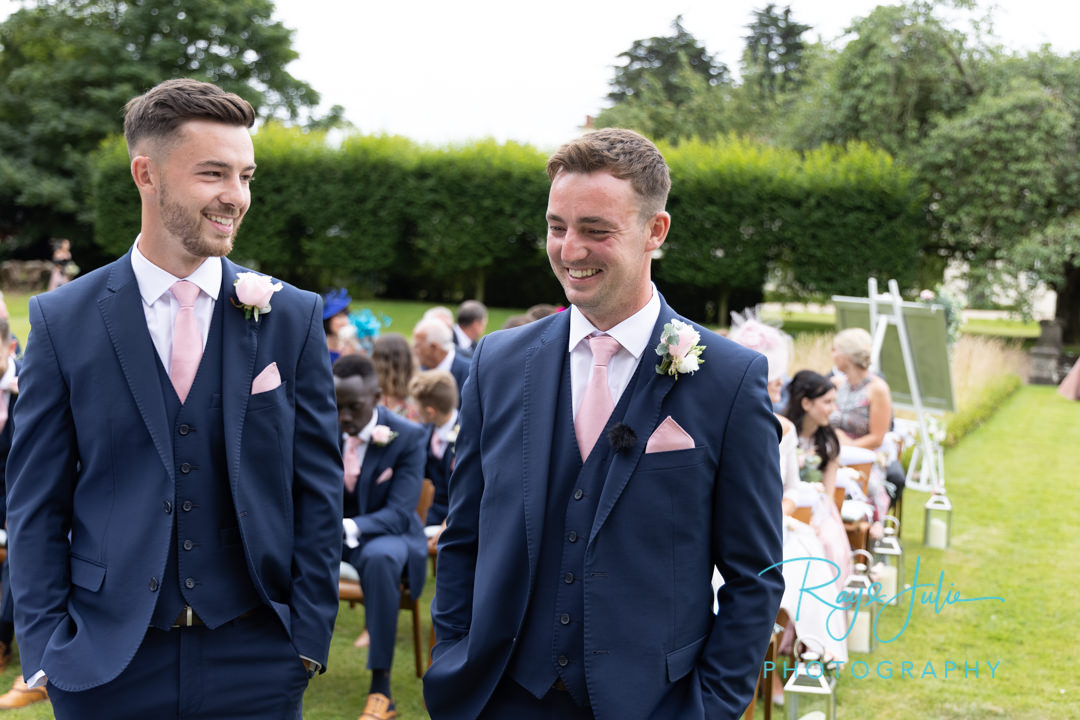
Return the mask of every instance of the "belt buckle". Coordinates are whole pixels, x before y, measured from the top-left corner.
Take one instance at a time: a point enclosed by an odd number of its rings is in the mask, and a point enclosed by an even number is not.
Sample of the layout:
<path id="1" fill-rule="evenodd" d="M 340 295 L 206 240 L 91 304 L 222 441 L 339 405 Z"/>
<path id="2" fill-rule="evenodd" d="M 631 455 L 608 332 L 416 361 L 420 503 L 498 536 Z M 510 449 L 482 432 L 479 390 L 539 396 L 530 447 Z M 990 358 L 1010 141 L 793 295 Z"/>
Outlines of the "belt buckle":
<path id="1" fill-rule="evenodd" d="M 195 625 L 194 620 L 195 616 L 192 607 L 186 604 L 172 627 L 177 628 L 189 628 Z"/>

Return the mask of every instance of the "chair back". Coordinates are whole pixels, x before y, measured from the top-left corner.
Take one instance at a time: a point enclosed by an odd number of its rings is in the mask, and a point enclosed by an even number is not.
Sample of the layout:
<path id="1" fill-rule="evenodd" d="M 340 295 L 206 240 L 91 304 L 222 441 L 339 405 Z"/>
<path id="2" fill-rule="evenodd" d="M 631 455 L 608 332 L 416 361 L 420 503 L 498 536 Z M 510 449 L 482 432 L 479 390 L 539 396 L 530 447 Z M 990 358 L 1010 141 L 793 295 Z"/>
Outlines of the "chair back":
<path id="1" fill-rule="evenodd" d="M 422 522 L 426 522 L 427 515 L 434 500 L 435 488 L 433 481 L 427 478 L 424 478 L 416 510 Z"/>

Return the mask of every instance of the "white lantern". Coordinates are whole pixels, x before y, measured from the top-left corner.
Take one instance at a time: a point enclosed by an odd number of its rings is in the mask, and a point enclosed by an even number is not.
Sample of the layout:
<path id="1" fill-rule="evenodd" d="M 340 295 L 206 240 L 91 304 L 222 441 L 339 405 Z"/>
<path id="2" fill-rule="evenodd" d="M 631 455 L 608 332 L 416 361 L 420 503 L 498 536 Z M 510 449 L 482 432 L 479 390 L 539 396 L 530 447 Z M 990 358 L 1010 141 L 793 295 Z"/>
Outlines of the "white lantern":
<path id="1" fill-rule="evenodd" d="M 812 637 L 796 638 L 793 650 L 796 661 L 795 671 L 791 674 L 784 686 L 784 694 L 788 720 L 803 720 L 816 717 L 822 720 L 835 720 L 836 707 L 835 690 L 837 678 L 835 670 L 830 671 L 823 658 L 824 644 Z M 816 645 L 819 650 L 811 649 L 810 644 Z"/>
<path id="2" fill-rule="evenodd" d="M 876 561 L 871 574 L 874 580 L 881 585 L 880 597 L 888 599 L 887 605 L 894 605 L 898 604 L 897 594 L 904 589 L 904 552 L 899 539 L 900 531 L 900 524 L 897 518 L 890 515 L 885 518 L 883 532 L 883 536 L 874 542 L 871 551 Z"/>
<path id="3" fill-rule="evenodd" d="M 924 543 L 926 547 L 944 550 L 948 548 L 951 542 L 952 505 L 943 490 L 933 493 L 925 505 Z"/>
<path id="4" fill-rule="evenodd" d="M 854 570 L 845 583 L 844 590 L 851 605 L 847 612 L 847 619 L 849 630 L 846 640 L 849 652 L 870 653 L 875 649 L 876 643 L 873 628 L 874 605 L 871 590 L 873 582 L 868 573 L 869 562 L 874 558 L 867 551 L 860 549 L 852 553 Z"/>

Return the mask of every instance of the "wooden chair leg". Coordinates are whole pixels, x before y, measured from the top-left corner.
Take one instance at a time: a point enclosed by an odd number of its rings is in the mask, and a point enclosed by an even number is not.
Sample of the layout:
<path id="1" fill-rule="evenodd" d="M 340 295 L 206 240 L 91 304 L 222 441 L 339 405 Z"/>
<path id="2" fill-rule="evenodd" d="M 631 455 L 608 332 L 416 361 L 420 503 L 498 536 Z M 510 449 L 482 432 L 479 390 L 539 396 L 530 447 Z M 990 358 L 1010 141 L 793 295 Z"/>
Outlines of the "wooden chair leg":
<path id="1" fill-rule="evenodd" d="M 414 655 L 416 676 L 421 679 L 424 673 L 423 654 L 423 650 L 421 614 L 420 604 L 418 600 L 413 600 L 411 608 L 413 617 L 413 635 Z"/>

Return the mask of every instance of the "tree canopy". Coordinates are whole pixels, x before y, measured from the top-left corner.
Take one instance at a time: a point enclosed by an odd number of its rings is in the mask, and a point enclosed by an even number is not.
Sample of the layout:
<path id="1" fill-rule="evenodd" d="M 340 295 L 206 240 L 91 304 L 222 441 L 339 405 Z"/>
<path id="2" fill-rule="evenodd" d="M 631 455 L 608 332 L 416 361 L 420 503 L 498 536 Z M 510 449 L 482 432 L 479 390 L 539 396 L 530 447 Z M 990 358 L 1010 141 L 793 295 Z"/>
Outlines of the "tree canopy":
<path id="1" fill-rule="evenodd" d="M 120 131 L 125 101 L 163 80 L 181 75 L 211 81 L 250 100 L 261 118 L 279 117 L 295 122 L 318 121 L 310 115 L 320 98 L 313 88 L 289 74 L 285 67 L 297 56 L 291 45 L 292 31 L 272 18 L 273 4 L 270 0 L 202 0 L 195 11 L 186 3 L 163 3 L 150 0 L 38 0 L 13 13 L 0 26 L 0 237 L 17 235 L 23 244 L 54 236 L 89 237 L 85 201 L 87 157 L 108 134 Z"/>

